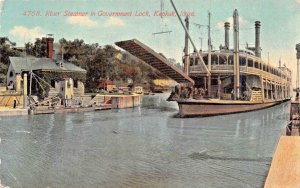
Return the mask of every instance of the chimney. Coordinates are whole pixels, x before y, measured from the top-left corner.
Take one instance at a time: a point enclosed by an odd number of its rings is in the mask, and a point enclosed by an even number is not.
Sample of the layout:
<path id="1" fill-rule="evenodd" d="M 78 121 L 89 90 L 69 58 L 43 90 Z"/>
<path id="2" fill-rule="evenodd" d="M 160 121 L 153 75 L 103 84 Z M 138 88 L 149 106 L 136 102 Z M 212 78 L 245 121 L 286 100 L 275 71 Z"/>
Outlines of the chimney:
<path id="1" fill-rule="evenodd" d="M 53 58 L 53 45 L 54 39 L 52 34 L 48 34 L 46 38 L 47 48 L 47 57 L 51 59 Z"/>
<path id="2" fill-rule="evenodd" d="M 256 21 L 255 24 L 255 56 L 260 57 L 261 57 L 261 53 L 260 40 L 260 28 L 261 26 L 260 21 Z"/>
<path id="3" fill-rule="evenodd" d="M 229 22 L 225 22 L 224 24 L 225 32 L 225 49 L 227 49 L 228 51 L 229 47 L 229 37 L 230 23 Z"/>

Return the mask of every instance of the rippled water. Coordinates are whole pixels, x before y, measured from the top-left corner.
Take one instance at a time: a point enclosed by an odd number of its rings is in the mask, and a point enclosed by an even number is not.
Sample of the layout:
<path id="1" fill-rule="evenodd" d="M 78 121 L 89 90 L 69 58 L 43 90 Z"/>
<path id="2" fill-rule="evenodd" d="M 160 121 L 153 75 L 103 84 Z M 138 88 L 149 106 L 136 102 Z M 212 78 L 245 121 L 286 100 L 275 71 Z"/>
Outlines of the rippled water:
<path id="1" fill-rule="evenodd" d="M 145 96 L 142 107 L 133 109 L 66 114 L 55 114 L 9 118 L 1 118 L 0 133 L 1 138 L 0 151 L 1 164 L 0 177 L 2 184 L 12 187 L 53 187 L 57 188 L 66 187 L 169 187 L 262 187 L 264 183 L 278 139 L 289 118 L 288 111 L 289 104 L 286 103 L 269 109 L 240 114 L 203 118 L 178 119 L 173 116 L 177 113 L 176 104 L 165 102 L 165 96 L 159 95 L 157 96 Z"/>

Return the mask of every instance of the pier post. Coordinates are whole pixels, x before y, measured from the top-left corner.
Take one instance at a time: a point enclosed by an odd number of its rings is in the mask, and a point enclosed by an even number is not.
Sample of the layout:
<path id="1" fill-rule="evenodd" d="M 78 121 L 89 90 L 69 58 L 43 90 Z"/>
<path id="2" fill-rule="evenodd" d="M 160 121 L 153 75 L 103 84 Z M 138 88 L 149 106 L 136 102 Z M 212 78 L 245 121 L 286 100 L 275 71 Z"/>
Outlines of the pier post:
<path id="1" fill-rule="evenodd" d="M 220 100 L 221 96 L 221 84 L 220 73 L 218 76 L 218 97 Z"/>
<path id="2" fill-rule="evenodd" d="M 264 82 L 262 76 L 263 75 L 260 76 L 261 82 L 261 89 L 262 99 L 264 103 L 265 94 L 264 93 Z"/>
<path id="3" fill-rule="evenodd" d="M 27 103 L 28 99 L 27 101 L 27 74 L 26 72 L 23 76 L 23 108 L 26 109 L 28 104 Z"/>

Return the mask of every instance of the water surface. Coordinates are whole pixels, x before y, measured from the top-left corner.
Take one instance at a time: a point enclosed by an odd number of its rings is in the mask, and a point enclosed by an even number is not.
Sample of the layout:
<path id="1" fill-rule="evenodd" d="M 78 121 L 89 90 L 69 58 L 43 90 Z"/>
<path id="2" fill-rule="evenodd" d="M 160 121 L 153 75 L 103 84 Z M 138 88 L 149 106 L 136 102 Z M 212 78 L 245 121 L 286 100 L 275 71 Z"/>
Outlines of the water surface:
<path id="1" fill-rule="evenodd" d="M 157 95 L 155 96 L 145 96 L 142 107 L 133 109 L 101 111 L 94 112 L 27 116 L 1 118 L 0 133 L 1 138 L 0 151 L 1 164 L 0 169 L 0 178 L 3 185 L 19 188 L 49 187 L 53 188 L 70 187 L 170 187 L 262 187 L 264 183 L 278 139 L 289 118 L 288 111 L 289 106 L 287 103 L 264 110 L 239 114 L 202 118 L 194 118 L 182 119 L 173 117 L 177 112 L 177 107 L 175 103 L 169 103 L 165 101 L 166 95 Z"/>

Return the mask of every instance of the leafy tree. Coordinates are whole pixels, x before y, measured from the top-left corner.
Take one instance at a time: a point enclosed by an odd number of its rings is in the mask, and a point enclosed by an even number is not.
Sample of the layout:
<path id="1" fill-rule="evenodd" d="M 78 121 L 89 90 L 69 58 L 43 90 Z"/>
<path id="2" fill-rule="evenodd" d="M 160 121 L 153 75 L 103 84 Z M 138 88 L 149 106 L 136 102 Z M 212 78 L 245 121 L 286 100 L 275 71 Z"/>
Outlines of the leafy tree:
<path id="1" fill-rule="evenodd" d="M 9 65 L 9 56 L 20 56 L 21 54 L 22 53 L 14 48 L 16 44 L 17 43 L 12 42 L 6 37 L 0 37 L 0 83 L 5 83 L 6 81 L 6 77 L 7 69 Z"/>

